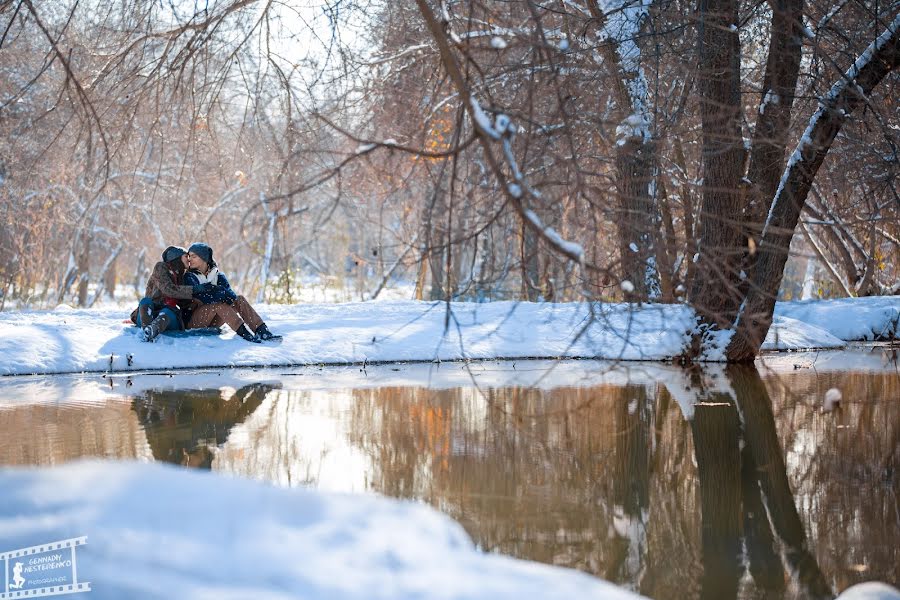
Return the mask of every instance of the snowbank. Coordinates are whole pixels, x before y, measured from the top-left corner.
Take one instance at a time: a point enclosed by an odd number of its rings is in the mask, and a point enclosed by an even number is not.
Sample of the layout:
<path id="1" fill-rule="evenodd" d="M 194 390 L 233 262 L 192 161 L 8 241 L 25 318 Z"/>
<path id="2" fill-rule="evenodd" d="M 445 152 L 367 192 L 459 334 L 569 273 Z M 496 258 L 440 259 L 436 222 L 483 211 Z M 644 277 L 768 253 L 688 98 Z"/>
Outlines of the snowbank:
<path id="1" fill-rule="evenodd" d="M 0 538 L 6 551 L 86 535 L 88 543 L 77 551 L 78 578 L 91 584 L 90 598 L 295 599 L 445 599 L 598 598 L 616 600 L 641 597 L 580 572 L 478 552 L 460 524 L 424 505 L 371 496 L 323 493 L 311 490 L 277 488 L 257 482 L 158 464 L 91 461 L 44 469 L 0 469 Z"/>
<path id="2" fill-rule="evenodd" d="M 445 332 L 446 304 L 391 300 L 377 303 L 266 305 L 256 307 L 273 331 L 286 335 L 281 345 L 250 344 L 228 332 L 220 336 L 162 337 L 154 344 L 140 342 L 136 328 L 122 323 L 128 312 L 120 310 L 76 310 L 65 307 L 50 311 L 0 313 L 0 374 L 41 374 L 90 371 L 95 372 L 202 367 L 343 364 L 367 361 L 405 361 L 506 358 L 600 358 L 616 360 L 662 360 L 681 353 L 694 322 L 694 313 L 685 305 L 567 304 L 499 302 L 482 304 L 451 303 L 449 325 Z M 879 297 L 843 300 L 779 304 L 764 349 L 835 348 L 851 340 L 871 339 L 895 326 L 900 316 L 900 297 Z"/>

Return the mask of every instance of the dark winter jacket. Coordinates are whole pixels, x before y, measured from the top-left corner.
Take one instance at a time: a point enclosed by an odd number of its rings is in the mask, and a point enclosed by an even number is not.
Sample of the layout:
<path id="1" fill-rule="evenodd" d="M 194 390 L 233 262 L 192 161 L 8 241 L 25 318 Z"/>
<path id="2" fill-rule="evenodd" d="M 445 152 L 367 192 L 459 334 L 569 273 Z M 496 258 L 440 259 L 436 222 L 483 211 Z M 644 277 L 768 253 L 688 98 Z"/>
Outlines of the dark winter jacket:
<path id="1" fill-rule="evenodd" d="M 145 297 L 153 300 L 155 314 L 165 306 L 180 310 L 174 310 L 178 316 L 184 318 L 183 311 L 189 311 L 192 304 L 193 290 L 192 285 L 182 283 L 180 274 L 171 269 L 167 263 L 161 261 L 156 263 L 148 280 L 145 293 Z M 130 317 L 133 322 L 137 323 L 137 308 Z"/>
<path id="2" fill-rule="evenodd" d="M 238 297 L 232 289 L 225 275 L 220 272 L 217 267 L 212 267 L 205 275 L 195 270 L 190 270 L 186 272 L 184 280 L 185 284 L 192 286 L 200 285 L 205 287 L 204 290 L 195 294 L 193 298 L 204 304 L 226 303 L 231 304 Z"/>

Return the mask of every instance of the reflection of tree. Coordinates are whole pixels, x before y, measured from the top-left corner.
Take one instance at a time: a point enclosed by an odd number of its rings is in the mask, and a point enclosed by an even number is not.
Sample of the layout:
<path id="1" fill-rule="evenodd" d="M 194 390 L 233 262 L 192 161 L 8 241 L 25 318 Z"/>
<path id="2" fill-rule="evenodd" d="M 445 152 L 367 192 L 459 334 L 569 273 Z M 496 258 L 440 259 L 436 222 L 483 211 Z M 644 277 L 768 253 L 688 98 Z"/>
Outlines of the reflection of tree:
<path id="1" fill-rule="evenodd" d="M 735 396 L 725 393 L 713 393 L 697 404 L 692 424 L 700 484 L 703 521 L 703 550 L 704 574 L 701 584 L 701 598 L 736 598 L 742 569 L 740 562 L 742 545 L 747 549 L 748 567 L 758 586 L 764 590 L 783 590 L 784 573 L 774 540 L 773 530 L 783 544 L 785 559 L 812 598 L 828 597 L 832 593 L 814 557 L 807 549 L 806 537 L 788 481 L 784 459 L 777 435 L 770 399 L 756 368 L 736 365 L 727 367 Z"/>
<path id="2" fill-rule="evenodd" d="M 188 390 L 149 390 L 135 399 L 132 406 L 145 428 L 147 437 L 155 459 L 184 465 L 209 469 L 212 464 L 215 448 L 225 443 L 231 428 L 245 420 L 262 402 L 266 396 L 274 387 L 268 384 L 251 384 L 241 388 L 228 398 L 224 398 L 220 389 Z"/>
<path id="3" fill-rule="evenodd" d="M 481 395 L 470 389 L 381 388 L 355 391 L 347 440 L 367 456 L 370 488 L 388 495 L 423 499 L 460 521 L 482 549 L 585 570 L 656 598 L 816 598 L 832 594 L 823 567 L 839 590 L 851 582 L 840 576 L 853 562 L 819 564 L 844 554 L 869 567 L 867 577 L 890 578 L 898 552 L 892 544 L 898 529 L 890 471 L 896 463 L 897 447 L 889 445 L 898 427 L 900 380 L 894 375 L 819 375 L 803 371 L 763 381 L 754 367 L 734 366 L 726 370 L 731 386 L 719 385 L 720 392 L 695 391 L 694 421 L 686 421 L 665 386 L 639 385 L 552 389 L 494 388 Z M 844 415 L 820 415 L 812 401 L 830 387 L 856 385 L 871 402 L 847 405 Z M 876 490 L 862 499 L 849 492 L 875 484 Z M 794 391 L 792 396 L 779 395 L 782 388 Z"/>
<path id="4" fill-rule="evenodd" d="M 700 488 L 702 523 L 702 548 L 703 572 L 700 597 L 715 600 L 736 598 L 740 575 L 741 531 L 741 472 L 739 446 L 739 422 L 732 398 L 725 393 L 712 393 L 701 402 L 696 404 L 694 416 L 691 422 Z"/>
<path id="5" fill-rule="evenodd" d="M 745 441 L 745 456 L 749 469 L 755 473 L 771 525 L 784 545 L 785 558 L 812 597 L 827 597 L 833 595 L 821 572 L 814 556 L 808 551 L 805 531 L 799 517 L 787 476 L 785 462 L 777 434 L 770 399 L 756 368 L 744 366 L 729 366 L 728 373 L 737 396 L 737 402 L 742 415 Z M 757 552 L 771 546 L 771 534 L 767 532 L 754 546 Z M 765 528 L 760 519 L 755 531 Z M 752 562 L 754 555 L 751 551 L 750 556 Z M 748 511 L 755 506 L 745 507 Z M 773 569 L 772 561 L 767 561 Z"/>
<path id="6" fill-rule="evenodd" d="M 406 387 L 357 391 L 349 440 L 368 454 L 372 463 L 372 487 L 383 494 L 424 498 L 461 522 L 482 548 L 546 562 L 580 568 L 626 583 L 647 569 L 647 514 L 651 492 L 650 465 L 653 397 L 646 386 L 611 387 L 563 388 L 549 391 L 523 388 L 486 389 L 486 398 L 467 389 L 433 390 Z M 689 477 L 690 453 L 678 452 L 678 464 L 667 462 L 668 476 L 680 480 Z M 681 511 L 692 509 L 691 504 L 666 501 L 664 508 L 676 530 L 685 518 Z M 692 563 L 691 553 L 680 552 L 678 569 Z M 671 414 L 673 427 L 684 427 L 677 413 Z M 676 485 L 675 496 L 693 487 Z M 673 537 L 667 534 L 657 537 L 669 543 Z"/>
<path id="7" fill-rule="evenodd" d="M 615 581 L 629 581 L 637 577 L 644 560 L 646 531 L 646 512 L 649 507 L 650 475 L 649 468 L 651 415 L 646 386 L 627 386 L 616 390 L 618 398 L 614 405 L 616 426 L 615 439 L 615 449 L 612 472 L 613 482 L 614 523 L 616 534 L 610 542 L 614 550 L 603 577 Z"/>
<path id="8" fill-rule="evenodd" d="M 426 495 L 433 475 L 447 468 L 451 453 L 450 436 L 453 408 L 464 402 L 459 389 L 441 390 L 429 390 L 422 388 L 401 388 L 390 387 L 371 390 L 358 390 L 354 394 L 358 401 L 354 403 L 350 433 L 350 440 L 365 450 L 374 459 L 370 485 L 387 495 L 404 498 Z"/>
<path id="9" fill-rule="evenodd" d="M 117 399 L 91 403 L 27 403 L 0 406 L 0 465 L 52 465 L 86 457 L 98 457 L 123 460 L 146 459 L 149 454 L 141 425 L 127 404 Z"/>

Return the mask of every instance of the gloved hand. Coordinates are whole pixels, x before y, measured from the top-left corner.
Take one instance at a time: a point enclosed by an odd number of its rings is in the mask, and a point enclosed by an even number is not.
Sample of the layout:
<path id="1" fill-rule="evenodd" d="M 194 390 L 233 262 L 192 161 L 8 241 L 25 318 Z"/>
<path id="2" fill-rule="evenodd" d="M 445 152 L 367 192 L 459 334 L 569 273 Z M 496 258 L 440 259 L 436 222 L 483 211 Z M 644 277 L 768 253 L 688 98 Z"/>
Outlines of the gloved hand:
<path id="1" fill-rule="evenodd" d="M 214 291 L 215 287 L 213 284 L 207 282 L 202 284 L 199 283 L 192 286 L 192 291 L 193 295 L 197 295 L 206 292 Z"/>

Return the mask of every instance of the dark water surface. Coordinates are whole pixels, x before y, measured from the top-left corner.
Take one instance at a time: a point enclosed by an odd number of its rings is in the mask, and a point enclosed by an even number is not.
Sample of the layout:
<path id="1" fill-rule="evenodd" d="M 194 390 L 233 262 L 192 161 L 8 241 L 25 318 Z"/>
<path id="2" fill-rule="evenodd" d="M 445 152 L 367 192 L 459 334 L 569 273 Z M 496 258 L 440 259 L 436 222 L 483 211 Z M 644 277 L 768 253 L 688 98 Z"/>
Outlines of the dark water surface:
<path id="1" fill-rule="evenodd" d="M 900 376 L 892 349 L 876 348 L 838 353 L 782 355 L 752 367 L 722 367 L 686 372 L 667 365 L 642 364 L 511 362 L 337 369 L 249 370 L 214 372 L 0 379 L 0 465 L 51 465 L 86 456 L 164 461 L 266 480 L 282 485 L 380 494 L 422 500 L 460 521 L 481 549 L 584 570 L 654 598 L 829 598 L 852 584 L 874 578 L 898 585 L 900 562 Z M 830 389 L 841 391 L 840 409 L 825 413 L 821 404 Z"/>

